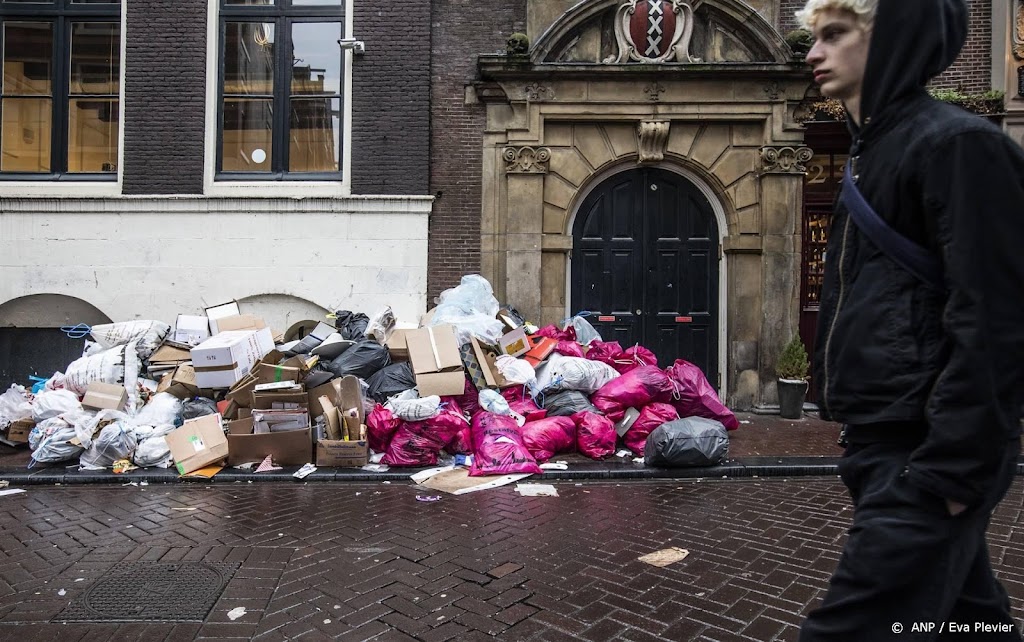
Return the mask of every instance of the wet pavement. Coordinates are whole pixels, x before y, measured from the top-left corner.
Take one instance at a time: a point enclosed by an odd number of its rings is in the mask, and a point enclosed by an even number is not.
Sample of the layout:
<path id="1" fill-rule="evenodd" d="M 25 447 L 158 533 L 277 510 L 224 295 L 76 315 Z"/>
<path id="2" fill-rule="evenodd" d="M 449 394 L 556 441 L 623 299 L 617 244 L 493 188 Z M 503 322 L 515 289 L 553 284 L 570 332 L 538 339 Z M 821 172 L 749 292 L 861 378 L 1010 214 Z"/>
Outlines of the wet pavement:
<path id="1" fill-rule="evenodd" d="M 294 483 L 120 486 L 29 487 L 25 493 L 0 498 L 0 640 L 188 640 L 192 639 L 317 640 L 514 640 L 747 641 L 795 640 L 800 619 L 821 595 L 838 555 L 851 512 L 845 491 L 835 478 L 555 482 L 559 497 L 521 497 L 512 486 L 424 502 L 422 489 L 405 482 L 328 484 Z M 62 623 L 67 618 L 119 609 L 144 617 L 130 607 L 175 596 L 181 585 L 116 574 L 135 562 L 136 573 L 159 563 L 179 570 L 195 562 L 220 563 L 227 583 L 203 621 Z M 1012 596 L 1015 617 L 1024 616 L 1024 527 L 1019 524 L 1024 502 L 1024 484 L 1018 480 L 993 517 L 989 538 L 994 567 Z M 686 558 L 660 569 L 637 560 L 640 556 L 671 547 L 688 550 Z M 121 604 L 100 603 L 99 588 L 113 584 L 121 589 Z"/>

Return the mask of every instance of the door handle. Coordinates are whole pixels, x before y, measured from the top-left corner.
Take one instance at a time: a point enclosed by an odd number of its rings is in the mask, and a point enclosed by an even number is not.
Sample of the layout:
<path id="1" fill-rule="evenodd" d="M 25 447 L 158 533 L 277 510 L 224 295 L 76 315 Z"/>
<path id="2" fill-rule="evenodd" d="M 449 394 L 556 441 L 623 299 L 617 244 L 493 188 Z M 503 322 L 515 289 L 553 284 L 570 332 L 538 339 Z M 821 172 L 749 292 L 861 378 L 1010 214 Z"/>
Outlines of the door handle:
<path id="1" fill-rule="evenodd" d="M 638 309 L 636 311 L 636 315 L 639 316 L 643 315 L 642 314 L 642 310 Z"/>

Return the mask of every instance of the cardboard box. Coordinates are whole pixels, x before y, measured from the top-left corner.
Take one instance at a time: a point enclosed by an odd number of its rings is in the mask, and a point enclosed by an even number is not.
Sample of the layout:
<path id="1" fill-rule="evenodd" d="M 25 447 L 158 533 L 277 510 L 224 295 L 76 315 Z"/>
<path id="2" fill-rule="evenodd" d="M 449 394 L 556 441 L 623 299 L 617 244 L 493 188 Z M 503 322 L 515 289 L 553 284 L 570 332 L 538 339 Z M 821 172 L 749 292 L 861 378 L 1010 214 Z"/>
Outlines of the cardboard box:
<path id="1" fill-rule="evenodd" d="M 244 330 L 222 332 L 205 341 L 191 350 L 197 385 L 201 388 L 228 388 L 243 378 L 258 361 L 274 348 L 271 332 L 267 327 L 258 331 Z"/>
<path id="2" fill-rule="evenodd" d="M 29 435 L 36 423 L 30 419 L 21 419 L 11 423 L 7 431 L 6 440 L 16 444 L 27 443 Z"/>
<path id="3" fill-rule="evenodd" d="M 256 385 L 258 384 L 258 380 L 253 374 L 247 374 L 239 380 L 229 389 L 226 398 L 237 403 L 239 407 L 250 407 L 252 399 L 252 394 Z"/>
<path id="4" fill-rule="evenodd" d="M 236 465 L 247 462 L 260 462 L 269 454 L 275 464 L 283 466 L 299 466 L 312 462 L 312 444 L 311 429 L 259 434 L 244 434 L 232 433 L 227 436 L 228 446 L 228 465 Z"/>
<path id="5" fill-rule="evenodd" d="M 126 389 L 121 385 L 93 382 L 88 385 L 82 401 L 82 406 L 84 407 L 98 410 L 103 409 L 109 409 L 123 411 L 128 400 L 128 394 Z"/>
<path id="6" fill-rule="evenodd" d="M 363 440 L 355 441 L 343 441 L 322 439 L 317 442 L 316 449 L 316 465 L 320 467 L 362 467 L 368 463 L 369 451 L 367 441 Z"/>
<path id="7" fill-rule="evenodd" d="M 228 456 L 228 442 L 221 425 L 221 415 L 213 414 L 185 421 L 183 425 L 170 433 L 165 438 L 179 474 L 185 474 L 219 461 Z"/>
<path id="8" fill-rule="evenodd" d="M 321 396 L 327 396 L 331 399 L 332 405 L 338 406 L 341 402 L 341 379 L 334 379 L 307 392 L 307 400 L 310 416 L 314 420 L 318 417 L 324 414 L 324 410 L 319 400 Z"/>
<path id="9" fill-rule="evenodd" d="M 518 328 L 500 337 L 498 347 L 502 353 L 514 357 L 518 357 L 526 353 L 530 350 L 531 344 L 524 328 Z"/>
<path id="10" fill-rule="evenodd" d="M 472 337 L 470 344 L 462 346 L 463 358 L 468 373 L 475 387 L 479 390 L 487 388 L 498 389 L 506 388 L 514 385 L 506 380 L 497 368 L 496 363 L 498 356 L 486 348 L 476 337 Z"/>
<path id="11" fill-rule="evenodd" d="M 183 344 L 193 345 L 197 345 L 210 337 L 210 320 L 204 316 L 196 316 L 179 314 L 176 319 L 175 325 L 175 329 L 172 335 L 172 341 Z"/>
<path id="12" fill-rule="evenodd" d="M 274 403 L 289 404 L 295 404 L 305 409 L 308 407 L 308 395 L 305 391 L 297 392 L 290 392 L 268 391 L 259 392 L 253 391 L 252 394 L 250 407 L 255 410 L 265 410 L 274 408 Z"/>
<path id="13" fill-rule="evenodd" d="M 211 335 L 215 335 L 220 331 L 218 323 L 220 319 L 239 315 L 240 311 L 236 301 L 231 301 L 226 303 L 214 305 L 205 309 L 206 315 L 209 321 L 209 329 Z"/>
<path id="14" fill-rule="evenodd" d="M 259 330 L 267 327 L 266 323 L 260 318 L 253 315 L 232 315 L 217 320 L 218 331 L 221 332 L 241 330 Z"/>
<path id="15" fill-rule="evenodd" d="M 157 392 L 166 392 L 180 399 L 185 400 L 200 395 L 200 389 L 196 382 L 196 374 L 194 368 L 191 364 L 181 364 L 174 371 L 164 376 L 157 388 Z"/>
<path id="16" fill-rule="evenodd" d="M 422 328 L 409 332 L 406 337 L 410 360 L 416 377 L 418 391 L 421 397 L 432 395 L 460 395 L 464 392 L 465 382 L 465 375 L 454 328 L 449 323 Z"/>
<path id="17" fill-rule="evenodd" d="M 249 434 L 253 434 L 254 422 L 251 416 L 247 418 L 240 418 L 236 420 L 227 422 L 228 435 Z"/>
<path id="18" fill-rule="evenodd" d="M 407 342 L 407 335 L 414 330 L 399 328 L 394 330 L 388 339 L 385 344 L 393 361 L 409 361 L 409 352 Z"/>

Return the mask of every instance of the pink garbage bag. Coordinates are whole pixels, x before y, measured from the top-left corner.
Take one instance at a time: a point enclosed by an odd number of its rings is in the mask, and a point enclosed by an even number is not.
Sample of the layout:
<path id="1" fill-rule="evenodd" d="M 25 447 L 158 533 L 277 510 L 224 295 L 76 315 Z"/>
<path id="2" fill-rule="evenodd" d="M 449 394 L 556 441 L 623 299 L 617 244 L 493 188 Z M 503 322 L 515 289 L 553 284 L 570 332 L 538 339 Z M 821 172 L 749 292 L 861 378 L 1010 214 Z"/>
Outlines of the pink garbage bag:
<path id="1" fill-rule="evenodd" d="M 430 419 L 417 422 L 402 422 L 391 441 L 382 462 L 390 466 L 405 467 L 432 466 L 436 465 L 439 452 L 444 448 L 467 423 L 460 410 L 456 407 L 443 409 L 440 414 Z"/>
<path id="2" fill-rule="evenodd" d="M 545 418 L 547 414 L 546 410 L 538 407 L 532 398 L 528 397 L 526 399 L 509 402 L 510 409 L 523 416 L 527 422 L 533 422 Z"/>
<path id="3" fill-rule="evenodd" d="M 576 425 L 572 417 L 551 417 L 527 423 L 520 430 L 525 446 L 538 462 L 543 463 L 556 454 L 572 452 L 576 449 L 577 432 Z"/>
<path id="4" fill-rule="evenodd" d="M 524 444 L 523 439 L 515 420 L 507 416 L 499 415 L 483 411 L 475 415 L 472 426 L 472 433 L 474 449 L 470 476 L 500 475 L 518 473 L 540 473 L 541 471 L 536 461 Z"/>
<path id="5" fill-rule="evenodd" d="M 584 358 L 582 347 L 575 341 L 561 340 L 556 345 L 555 352 L 566 356 L 570 356 Z"/>
<path id="6" fill-rule="evenodd" d="M 374 408 L 366 418 L 368 446 L 374 451 L 378 453 L 386 452 L 390 443 L 402 420 L 396 417 L 381 404 L 376 404 Z"/>
<path id="7" fill-rule="evenodd" d="M 466 455 L 473 454 L 471 425 L 467 422 L 456 434 L 452 440 L 445 446 L 445 451 L 453 455 L 461 454 Z"/>
<path id="8" fill-rule="evenodd" d="M 469 378 L 467 377 L 464 388 L 464 393 L 460 396 L 446 397 L 442 397 L 442 402 L 451 400 L 456 402 L 464 411 L 470 415 L 474 414 L 479 410 L 478 399 L 478 391 Z"/>
<path id="9" fill-rule="evenodd" d="M 525 385 L 517 385 L 502 389 L 499 391 L 503 398 L 510 403 L 521 401 L 525 399 L 531 399 L 528 391 Z"/>
<path id="10" fill-rule="evenodd" d="M 675 386 L 668 375 L 656 366 L 643 366 L 634 369 L 607 383 L 591 396 L 591 402 L 614 423 L 622 419 L 625 409 L 631 407 L 638 409 L 655 402 L 669 402 Z"/>
<path id="11" fill-rule="evenodd" d="M 609 365 L 613 365 L 613 360 L 615 356 L 620 355 L 623 351 L 621 346 L 617 341 L 605 342 L 596 340 L 591 343 L 586 355 L 586 358 L 593 360 L 600 361 Z"/>
<path id="12" fill-rule="evenodd" d="M 644 366 L 657 366 L 657 359 L 653 352 L 645 347 L 636 345 L 627 349 L 620 354 L 614 356 L 611 364 L 620 374 L 624 374 L 636 368 Z"/>
<path id="13" fill-rule="evenodd" d="M 723 404 L 699 367 L 685 360 L 677 359 L 673 365 L 668 367 L 665 371 L 675 385 L 671 401 L 682 418 L 695 416 L 716 420 L 723 424 L 727 430 L 734 430 L 739 427 L 739 423 L 732 411 Z"/>
<path id="14" fill-rule="evenodd" d="M 575 328 L 571 325 L 564 330 L 560 330 L 553 324 L 542 328 L 531 336 L 548 337 L 558 340 L 556 341 L 576 341 L 576 335 Z"/>
<path id="15" fill-rule="evenodd" d="M 680 418 L 676 408 L 670 404 L 656 402 L 648 405 L 641 409 L 639 416 L 623 437 L 624 444 L 637 456 L 643 457 L 647 439 L 650 433 L 665 423 Z"/>
<path id="16" fill-rule="evenodd" d="M 601 459 L 614 453 L 617 438 L 617 434 L 613 423 L 608 417 L 589 411 L 581 411 L 571 416 L 577 428 L 576 443 L 578 451 L 582 454 L 595 459 Z"/>

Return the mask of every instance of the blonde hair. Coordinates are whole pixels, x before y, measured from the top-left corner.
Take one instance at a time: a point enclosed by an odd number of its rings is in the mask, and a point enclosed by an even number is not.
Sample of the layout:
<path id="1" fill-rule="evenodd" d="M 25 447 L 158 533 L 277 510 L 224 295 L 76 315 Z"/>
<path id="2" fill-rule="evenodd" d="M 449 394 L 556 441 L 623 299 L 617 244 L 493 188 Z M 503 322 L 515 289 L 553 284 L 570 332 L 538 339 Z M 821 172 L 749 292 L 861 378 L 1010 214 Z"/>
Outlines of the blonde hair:
<path id="1" fill-rule="evenodd" d="M 849 11 L 855 15 L 858 23 L 865 28 L 871 25 L 878 7 L 879 0 L 808 0 L 803 10 L 796 12 L 796 18 L 804 28 L 813 29 L 821 12 L 831 10 Z"/>

